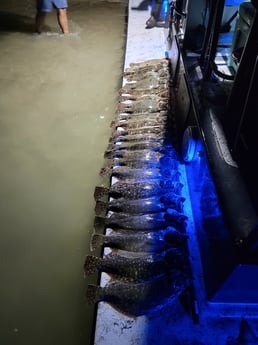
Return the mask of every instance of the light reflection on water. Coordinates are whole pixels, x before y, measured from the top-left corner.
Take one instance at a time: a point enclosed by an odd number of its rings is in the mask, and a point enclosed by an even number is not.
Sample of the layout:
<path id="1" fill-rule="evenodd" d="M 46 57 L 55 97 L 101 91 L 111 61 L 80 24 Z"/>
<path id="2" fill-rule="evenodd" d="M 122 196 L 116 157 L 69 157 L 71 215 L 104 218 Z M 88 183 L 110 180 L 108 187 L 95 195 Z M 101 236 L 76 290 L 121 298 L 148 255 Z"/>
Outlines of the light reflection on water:
<path id="1" fill-rule="evenodd" d="M 47 17 L 47 31 L 53 34 L 39 36 L 32 36 L 34 9 L 34 2 L 30 0 L 23 2 L 12 0 L 1 0 L 0 9 L 1 26 L 0 35 L 1 46 L 0 55 L 0 158 L 1 162 L 0 177 L 0 273 L 1 277 L 0 298 L 0 345 L 89 344 L 92 325 L 93 309 L 87 305 L 84 296 L 87 284 L 83 278 L 82 268 L 84 258 L 89 250 L 89 239 L 93 229 L 94 207 L 93 191 L 96 185 L 102 182 L 98 173 L 104 161 L 103 156 L 110 133 L 109 123 L 113 119 L 116 106 L 117 90 L 120 86 L 123 61 L 125 22 L 125 4 L 88 4 L 82 1 L 70 1 L 69 14 L 71 35 L 67 37 L 56 36 L 57 28 L 54 12 Z"/>

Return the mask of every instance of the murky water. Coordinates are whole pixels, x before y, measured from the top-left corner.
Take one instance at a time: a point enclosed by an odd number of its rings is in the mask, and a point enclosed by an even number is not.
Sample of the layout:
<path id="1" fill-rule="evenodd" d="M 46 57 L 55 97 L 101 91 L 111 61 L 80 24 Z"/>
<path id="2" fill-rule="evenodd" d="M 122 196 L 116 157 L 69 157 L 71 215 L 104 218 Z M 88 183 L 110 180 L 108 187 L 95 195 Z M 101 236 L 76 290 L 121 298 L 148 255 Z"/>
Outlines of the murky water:
<path id="1" fill-rule="evenodd" d="M 82 268 L 84 257 L 89 251 L 89 239 L 92 233 L 94 214 L 94 186 L 102 182 L 98 174 L 103 162 L 103 155 L 110 133 L 109 123 L 113 119 L 117 100 L 117 91 L 121 84 L 121 74 L 124 59 L 125 29 L 125 4 L 88 3 L 77 0 L 70 1 L 69 16 L 71 35 L 66 37 L 59 36 L 54 12 L 47 17 L 47 35 L 33 36 L 34 0 L 1 0 L 0 7 L 0 212 L 0 345 L 7 345 L 79 345 L 90 345 L 94 309 L 88 306 L 84 297 L 87 283 L 83 278 Z"/>

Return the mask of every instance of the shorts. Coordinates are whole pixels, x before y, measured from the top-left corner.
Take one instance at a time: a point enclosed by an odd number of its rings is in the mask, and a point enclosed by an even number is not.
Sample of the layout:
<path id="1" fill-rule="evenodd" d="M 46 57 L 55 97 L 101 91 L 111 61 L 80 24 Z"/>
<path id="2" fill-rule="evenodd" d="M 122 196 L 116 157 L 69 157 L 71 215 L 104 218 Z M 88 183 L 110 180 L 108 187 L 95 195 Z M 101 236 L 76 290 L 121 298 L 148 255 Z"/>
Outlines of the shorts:
<path id="1" fill-rule="evenodd" d="M 52 8 L 60 9 L 67 8 L 68 6 L 67 0 L 37 0 L 37 10 L 43 12 L 50 12 L 54 9 Z"/>

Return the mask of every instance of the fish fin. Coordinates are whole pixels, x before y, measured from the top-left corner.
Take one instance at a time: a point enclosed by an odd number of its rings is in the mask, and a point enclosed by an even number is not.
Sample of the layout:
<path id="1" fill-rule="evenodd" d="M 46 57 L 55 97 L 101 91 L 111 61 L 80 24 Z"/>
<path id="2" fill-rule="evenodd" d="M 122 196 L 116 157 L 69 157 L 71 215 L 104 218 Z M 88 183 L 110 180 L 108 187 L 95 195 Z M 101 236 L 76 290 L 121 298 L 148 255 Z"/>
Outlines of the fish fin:
<path id="1" fill-rule="evenodd" d="M 186 243 L 189 237 L 188 235 L 179 231 L 172 227 L 168 227 L 169 231 L 164 235 L 164 240 L 169 243 L 171 244 Z"/>
<path id="2" fill-rule="evenodd" d="M 179 212 L 174 209 L 169 208 L 168 207 L 167 212 L 165 216 L 165 219 L 171 220 L 169 219 L 174 219 L 178 222 L 183 222 L 187 220 L 188 218 L 188 217 L 184 215 L 185 214 Z"/>
<path id="3" fill-rule="evenodd" d="M 91 255 L 87 255 L 85 259 L 84 266 L 84 277 L 88 276 L 96 272 L 97 271 L 101 261 L 101 259 L 95 256 Z"/>
<path id="4" fill-rule="evenodd" d="M 93 251 L 99 247 L 101 247 L 103 245 L 104 241 L 104 236 L 101 234 L 93 234 L 91 238 L 90 248 L 92 252 Z"/>
<path id="5" fill-rule="evenodd" d="M 105 218 L 97 216 L 96 215 L 94 222 L 94 227 L 96 231 L 103 232 L 103 231 L 105 227 Z"/>
<path id="6" fill-rule="evenodd" d="M 179 182 L 175 182 L 174 185 L 174 190 L 175 194 L 176 194 L 180 195 L 183 187 L 185 186 L 183 184 Z"/>
<path id="7" fill-rule="evenodd" d="M 96 201 L 104 197 L 105 196 L 107 196 L 109 192 L 109 189 L 105 187 L 97 186 L 95 188 L 94 195 L 95 201 Z"/>
<path id="8" fill-rule="evenodd" d="M 102 288 L 100 286 L 93 284 L 89 284 L 87 288 L 86 295 L 87 299 L 89 304 L 93 304 L 96 303 L 102 299 Z"/>
<path id="9" fill-rule="evenodd" d="M 108 206 L 107 208 L 107 203 L 99 200 L 97 200 L 95 207 L 95 214 L 98 216 L 102 215 L 106 215 L 107 210 Z"/>

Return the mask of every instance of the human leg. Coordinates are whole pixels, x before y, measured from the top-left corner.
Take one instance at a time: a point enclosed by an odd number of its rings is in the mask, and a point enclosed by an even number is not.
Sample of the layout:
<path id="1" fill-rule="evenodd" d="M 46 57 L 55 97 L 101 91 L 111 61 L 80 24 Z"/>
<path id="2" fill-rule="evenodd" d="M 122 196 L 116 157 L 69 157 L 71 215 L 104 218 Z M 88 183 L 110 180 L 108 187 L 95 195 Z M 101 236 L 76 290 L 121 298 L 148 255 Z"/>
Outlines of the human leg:
<path id="1" fill-rule="evenodd" d="M 67 16 L 67 12 L 66 8 L 59 8 L 61 9 L 57 9 L 57 17 L 58 23 L 63 33 L 69 33 L 68 20 Z"/>
<path id="2" fill-rule="evenodd" d="M 45 22 L 46 13 L 44 12 L 38 11 L 36 15 L 35 22 L 35 28 L 37 33 L 41 33 L 43 30 L 43 29 Z"/>
<path id="3" fill-rule="evenodd" d="M 157 22 L 159 19 L 160 14 L 163 2 L 163 0 L 155 0 L 154 5 L 154 6 L 151 11 L 151 16 L 146 22 L 146 28 L 152 28 L 156 26 Z"/>
<path id="4" fill-rule="evenodd" d="M 151 12 L 151 16 L 153 16 L 157 22 L 159 19 L 159 18 L 161 11 L 163 3 L 163 0 L 155 0 L 155 4 Z"/>
<path id="5" fill-rule="evenodd" d="M 40 33 L 44 30 L 43 29 L 45 23 L 45 19 L 47 12 L 51 12 L 53 7 L 52 2 L 49 0 L 37 0 L 36 5 L 37 3 L 37 11 L 35 21 L 35 28 L 36 32 Z"/>
<path id="6" fill-rule="evenodd" d="M 63 33 L 68 33 L 69 31 L 67 14 L 67 10 L 68 4 L 67 0 L 51 0 L 53 4 L 53 5 L 56 9 L 57 13 L 57 20 L 60 27 Z"/>

